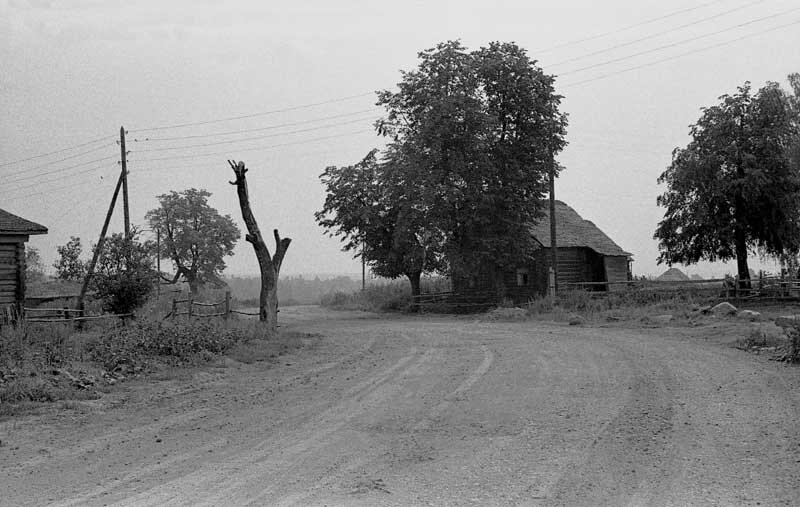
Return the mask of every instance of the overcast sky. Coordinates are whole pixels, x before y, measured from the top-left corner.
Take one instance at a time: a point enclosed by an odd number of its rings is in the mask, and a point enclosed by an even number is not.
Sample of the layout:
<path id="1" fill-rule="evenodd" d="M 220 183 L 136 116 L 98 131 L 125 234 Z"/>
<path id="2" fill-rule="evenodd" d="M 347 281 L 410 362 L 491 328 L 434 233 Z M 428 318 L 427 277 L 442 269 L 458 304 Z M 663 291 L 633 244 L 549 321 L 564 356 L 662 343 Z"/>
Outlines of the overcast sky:
<path id="1" fill-rule="evenodd" d="M 651 236 L 664 211 L 656 206 L 657 178 L 669 164 L 673 148 L 687 145 L 689 125 L 697 120 L 701 110 L 749 79 L 757 88 L 769 80 L 784 83 L 788 73 L 800 71 L 800 0 L 731 0 L 665 1 L 643 0 L 533 2 L 528 0 L 484 2 L 466 1 L 394 2 L 345 0 L 221 2 L 203 1 L 0 1 L 0 207 L 49 227 L 49 235 L 30 239 L 50 265 L 57 247 L 77 235 L 86 243 L 96 241 L 119 173 L 119 127 L 127 128 L 132 222 L 144 225 L 144 213 L 156 206 L 155 195 L 193 187 L 212 191 L 211 204 L 243 226 L 226 158 L 246 161 L 252 205 L 263 232 L 275 228 L 293 240 L 282 273 L 359 273 L 359 263 L 340 251 L 339 240 L 327 238 L 312 218 L 325 198 L 318 177 L 327 165 L 350 165 L 381 144 L 371 125 L 382 113 L 374 106 L 376 89 L 394 89 L 402 71 L 415 68 L 418 52 L 447 39 L 459 39 L 471 50 L 495 41 L 513 41 L 525 48 L 546 73 L 557 75 L 556 90 L 564 96 L 563 110 L 569 114 L 568 146 L 557 159 L 566 168 L 557 182 L 556 195 L 595 223 L 623 248 L 633 253 L 635 274 L 658 274 L 667 268 L 656 264 L 657 245 Z M 228 263 L 228 274 L 247 274 L 259 271 L 251 247 L 242 240 Z M 702 264 L 687 271 L 709 276 L 735 271 L 735 266 Z M 111 230 L 122 230 L 122 212 L 118 207 Z"/>

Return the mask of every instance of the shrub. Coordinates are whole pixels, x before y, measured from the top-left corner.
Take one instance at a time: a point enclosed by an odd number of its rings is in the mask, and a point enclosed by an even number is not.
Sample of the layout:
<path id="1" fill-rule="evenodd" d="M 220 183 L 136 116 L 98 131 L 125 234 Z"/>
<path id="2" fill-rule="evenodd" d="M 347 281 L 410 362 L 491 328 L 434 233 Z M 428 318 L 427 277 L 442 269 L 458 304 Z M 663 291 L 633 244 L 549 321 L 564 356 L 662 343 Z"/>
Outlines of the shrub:
<path id="1" fill-rule="evenodd" d="M 129 241 L 121 233 L 116 233 L 106 240 L 101 253 L 99 257 L 93 281 L 98 297 L 103 300 L 103 309 L 108 312 L 121 314 L 130 313 L 144 304 L 157 281 L 157 274 L 153 268 L 152 249 L 150 245 L 139 243 L 138 234 L 135 230 Z"/>
<path id="2" fill-rule="evenodd" d="M 399 280 L 384 284 L 367 286 L 365 290 L 348 293 L 337 291 L 323 295 L 320 301 L 322 306 L 338 310 L 385 311 L 405 311 L 411 307 L 411 298 L 409 285 Z"/>
<path id="3" fill-rule="evenodd" d="M 144 366 L 150 358 L 158 358 L 173 365 L 198 363 L 209 360 L 213 355 L 223 353 L 238 343 L 247 341 L 263 336 L 263 330 L 254 322 L 233 322 L 227 325 L 217 322 L 166 322 L 142 321 L 130 326 L 96 335 L 85 346 L 91 360 L 98 362 L 107 370 L 112 371 L 122 368 L 134 368 Z"/>

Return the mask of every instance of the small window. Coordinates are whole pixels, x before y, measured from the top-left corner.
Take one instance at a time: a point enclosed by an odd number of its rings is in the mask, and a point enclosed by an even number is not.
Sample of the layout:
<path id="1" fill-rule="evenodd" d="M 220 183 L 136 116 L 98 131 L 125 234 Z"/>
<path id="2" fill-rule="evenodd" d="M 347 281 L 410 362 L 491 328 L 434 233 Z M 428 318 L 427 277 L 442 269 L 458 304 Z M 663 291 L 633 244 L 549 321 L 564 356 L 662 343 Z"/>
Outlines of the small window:
<path id="1" fill-rule="evenodd" d="M 529 273 L 528 269 L 522 268 L 517 270 L 517 286 L 525 286 L 529 285 Z"/>

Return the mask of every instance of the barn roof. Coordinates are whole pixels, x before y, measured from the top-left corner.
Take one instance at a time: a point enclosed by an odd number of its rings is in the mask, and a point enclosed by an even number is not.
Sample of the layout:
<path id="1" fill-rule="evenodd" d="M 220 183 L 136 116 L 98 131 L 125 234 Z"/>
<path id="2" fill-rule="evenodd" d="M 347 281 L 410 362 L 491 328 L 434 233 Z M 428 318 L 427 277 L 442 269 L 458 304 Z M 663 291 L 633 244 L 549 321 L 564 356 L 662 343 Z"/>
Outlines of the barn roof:
<path id="1" fill-rule="evenodd" d="M 0 234 L 19 234 L 26 235 L 45 234 L 49 231 L 47 228 L 37 223 L 25 219 L 1 209 L 0 210 Z"/>
<path id="2" fill-rule="evenodd" d="M 587 247 L 602 255 L 611 256 L 633 256 L 625 251 L 612 240 L 592 222 L 584 219 L 573 209 L 562 201 L 555 201 L 556 226 L 556 240 L 558 248 L 567 247 Z M 543 217 L 530 228 L 534 237 L 545 248 L 550 247 L 550 224 L 549 209 L 546 209 Z"/>

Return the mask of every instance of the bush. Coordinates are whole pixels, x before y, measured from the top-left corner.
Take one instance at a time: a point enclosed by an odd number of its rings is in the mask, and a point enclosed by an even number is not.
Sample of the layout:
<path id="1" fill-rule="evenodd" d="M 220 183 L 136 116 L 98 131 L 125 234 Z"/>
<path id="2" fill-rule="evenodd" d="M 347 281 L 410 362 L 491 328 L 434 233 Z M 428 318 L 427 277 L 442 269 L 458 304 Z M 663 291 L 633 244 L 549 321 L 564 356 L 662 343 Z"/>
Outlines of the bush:
<path id="1" fill-rule="evenodd" d="M 98 362 L 109 372 L 122 368 L 133 368 L 144 365 L 151 358 L 158 358 L 172 365 L 200 363 L 211 359 L 213 355 L 223 353 L 238 343 L 248 341 L 254 338 L 263 336 L 262 331 L 256 322 L 241 323 L 235 322 L 228 325 L 215 322 L 166 322 L 142 321 L 130 326 L 99 334 L 87 342 L 85 346 L 91 360 Z"/>
<path id="2" fill-rule="evenodd" d="M 157 281 L 157 274 L 153 268 L 152 249 L 150 245 L 139 243 L 138 234 L 135 230 L 129 241 L 121 233 L 116 233 L 106 240 L 101 253 L 99 257 L 93 281 L 98 297 L 103 300 L 103 309 L 108 312 L 120 314 L 130 313 L 144 304 Z"/>
<path id="3" fill-rule="evenodd" d="M 323 295 L 320 301 L 322 306 L 338 310 L 384 311 L 404 311 L 409 309 L 411 305 L 411 297 L 409 284 L 399 280 L 384 284 L 367 286 L 365 290 L 348 293 L 337 291 Z"/>

